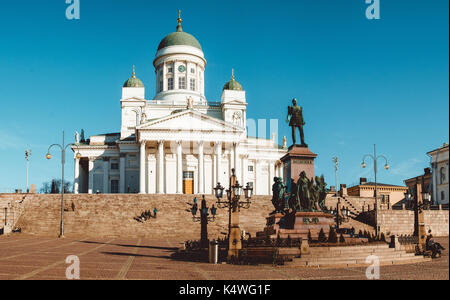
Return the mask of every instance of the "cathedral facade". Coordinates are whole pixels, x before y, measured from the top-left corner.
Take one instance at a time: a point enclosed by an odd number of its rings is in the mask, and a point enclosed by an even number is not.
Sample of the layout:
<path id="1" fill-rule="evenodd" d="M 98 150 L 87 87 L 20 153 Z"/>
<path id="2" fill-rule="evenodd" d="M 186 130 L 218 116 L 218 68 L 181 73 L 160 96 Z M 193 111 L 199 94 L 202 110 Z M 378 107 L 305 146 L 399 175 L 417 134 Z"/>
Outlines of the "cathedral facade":
<path id="1" fill-rule="evenodd" d="M 248 182 L 253 187 L 256 195 L 271 195 L 271 185 L 275 176 L 283 177 L 284 169 L 279 159 L 287 153 L 287 147 L 278 145 L 274 139 L 261 139 L 249 137 L 247 133 L 247 103 L 245 91 L 232 75 L 231 80 L 224 85 L 220 101 L 210 102 L 205 98 L 205 72 L 207 63 L 201 45 L 195 37 L 183 31 L 179 17 L 177 30 L 164 38 L 159 45 L 153 64 L 156 76 L 155 95 L 153 100 L 145 99 L 146 90 L 141 80 L 136 77 L 134 67 L 131 78 L 126 81 L 122 89 L 121 110 L 121 126 L 120 133 L 115 133 L 91 136 L 87 139 L 83 138 L 71 147 L 75 155 L 75 170 L 74 193 L 81 193 L 213 194 L 217 182 L 226 187 L 233 168 L 240 184 L 245 186 Z"/>

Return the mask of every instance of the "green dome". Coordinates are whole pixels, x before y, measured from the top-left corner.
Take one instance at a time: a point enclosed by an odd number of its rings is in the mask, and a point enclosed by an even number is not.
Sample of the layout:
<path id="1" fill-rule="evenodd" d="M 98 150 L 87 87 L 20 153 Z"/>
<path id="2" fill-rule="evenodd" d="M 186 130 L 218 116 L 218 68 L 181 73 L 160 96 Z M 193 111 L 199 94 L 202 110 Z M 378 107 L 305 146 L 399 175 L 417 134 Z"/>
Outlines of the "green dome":
<path id="1" fill-rule="evenodd" d="M 234 69 L 232 72 L 232 77 L 230 81 L 226 83 L 223 89 L 224 90 L 228 90 L 243 91 L 243 88 L 241 84 L 234 79 Z"/>
<path id="2" fill-rule="evenodd" d="M 144 85 L 141 80 L 136 77 L 135 74 L 134 66 L 133 65 L 133 70 L 132 77 L 125 82 L 123 86 L 125 88 L 131 88 L 129 87 L 138 88 L 144 88 Z"/>
<path id="3" fill-rule="evenodd" d="M 177 27 L 177 31 L 170 34 L 165 37 L 160 43 L 158 49 L 158 51 L 162 49 L 170 46 L 181 45 L 191 46 L 200 49 L 198 50 L 202 50 L 202 48 L 200 44 L 196 38 L 192 35 L 183 31 L 181 24 L 181 19 L 179 19 L 179 24 Z"/>

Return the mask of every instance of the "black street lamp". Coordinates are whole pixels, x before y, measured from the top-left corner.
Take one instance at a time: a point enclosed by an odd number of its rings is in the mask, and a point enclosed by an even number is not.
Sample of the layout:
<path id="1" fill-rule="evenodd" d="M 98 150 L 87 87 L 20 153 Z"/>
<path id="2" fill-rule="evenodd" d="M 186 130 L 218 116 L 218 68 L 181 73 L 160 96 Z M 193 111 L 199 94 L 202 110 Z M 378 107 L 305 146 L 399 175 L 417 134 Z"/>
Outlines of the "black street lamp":
<path id="1" fill-rule="evenodd" d="M 209 222 L 215 222 L 215 217 L 217 213 L 217 209 L 213 205 L 210 210 L 212 216 L 213 217 L 209 216 L 209 210 L 206 203 L 205 197 L 203 194 L 203 196 L 200 213 L 200 217 L 197 217 L 198 208 L 197 203 L 194 203 L 192 207 L 191 211 L 193 218 L 193 222 L 201 222 L 201 238 L 200 242 L 201 248 L 207 248 L 209 244 L 207 227 Z"/>
<path id="2" fill-rule="evenodd" d="M 217 208 L 228 208 L 229 212 L 229 225 L 228 236 L 229 242 L 228 259 L 237 258 L 239 255 L 239 250 L 242 249 L 241 236 L 241 232 L 239 226 L 239 212 L 241 208 L 249 209 L 251 204 L 250 200 L 253 195 L 253 189 L 248 182 L 245 188 L 243 188 L 236 179 L 235 170 L 233 167 L 230 179 L 229 187 L 226 191 L 227 197 L 226 201 L 222 201 L 224 188 L 219 182 L 214 189 L 217 200 Z M 245 201 L 240 201 L 242 194 L 245 198 Z"/>
<path id="3" fill-rule="evenodd" d="M 58 144 L 54 144 L 49 147 L 48 150 L 48 154 L 47 152 L 46 157 L 49 161 L 52 157 L 50 153 L 51 148 L 55 147 L 59 147 L 61 150 L 61 159 L 62 171 L 61 192 L 61 207 L 60 228 L 60 233 L 59 237 L 61 238 L 64 237 L 64 200 L 65 186 L 64 175 L 65 155 L 66 151 L 69 146 L 73 146 L 77 148 L 79 147 L 75 144 L 71 144 L 65 145 L 64 135 L 64 131 L 63 130 L 62 145 Z M 80 159 L 81 158 L 81 154 L 77 151 L 76 158 Z"/>
<path id="4" fill-rule="evenodd" d="M 387 158 L 383 155 L 381 155 L 377 156 L 376 151 L 376 145 L 374 145 L 374 153 L 373 155 L 369 154 L 367 154 L 363 157 L 361 166 L 362 168 L 366 168 L 366 166 L 365 159 L 368 157 L 372 158 L 374 162 L 374 166 L 375 186 L 375 193 L 374 191 L 375 197 L 375 231 L 377 236 L 379 232 L 377 220 L 378 207 L 378 203 L 377 182 L 377 167 L 378 161 L 381 157 L 385 160 L 385 164 L 384 168 L 389 171 L 390 166 L 389 166 Z"/>

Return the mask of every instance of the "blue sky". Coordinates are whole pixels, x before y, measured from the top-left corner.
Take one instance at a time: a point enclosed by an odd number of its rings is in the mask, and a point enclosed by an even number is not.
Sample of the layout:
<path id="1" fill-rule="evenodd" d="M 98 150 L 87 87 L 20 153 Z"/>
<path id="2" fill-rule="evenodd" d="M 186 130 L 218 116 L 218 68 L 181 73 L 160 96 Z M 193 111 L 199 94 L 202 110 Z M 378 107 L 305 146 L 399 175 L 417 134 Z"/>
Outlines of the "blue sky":
<path id="1" fill-rule="evenodd" d="M 178 9 L 183 9 L 184 30 L 196 36 L 202 45 L 208 62 L 205 75 L 206 95 L 209 101 L 218 100 L 224 83 L 229 80 L 231 67 L 236 69 L 236 79 L 246 88 L 248 104 L 248 117 L 255 119 L 279 119 L 279 141 L 285 134 L 291 144 L 290 129 L 285 122 L 287 104 L 296 96 L 304 108 L 306 141 L 318 155 L 316 172 L 325 174 L 328 184 L 334 185 L 333 155 L 340 158 L 339 182 L 350 184 L 357 182 L 360 176 L 373 177 L 370 166 L 365 171 L 360 168 L 362 155 L 371 152 L 376 142 L 379 153 L 387 156 L 392 167 L 390 171 L 380 170 L 378 181 L 402 185 L 404 179 L 420 174 L 430 164 L 426 153 L 449 140 L 448 0 L 381 0 L 381 20 L 368 20 L 365 16 L 365 0 L 237 1 L 210 1 L 81 0 L 81 20 L 65 19 L 65 0 L 29 0 L 24 1 L 0 1 L 0 191 L 25 186 L 25 149 L 32 148 L 30 182 L 40 185 L 45 181 L 60 175 L 59 153 L 50 162 L 44 158 L 48 145 L 61 141 L 62 129 L 73 142 L 74 131 L 84 128 L 87 135 L 119 131 L 121 86 L 130 75 L 132 64 L 136 65 L 138 77 L 146 84 L 148 98 L 153 98 L 155 89 L 153 59 L 160 40 L 175 29 Z M 68 154 L 67 172 L 69 179 L 73 179 L 73 161 Z"/>

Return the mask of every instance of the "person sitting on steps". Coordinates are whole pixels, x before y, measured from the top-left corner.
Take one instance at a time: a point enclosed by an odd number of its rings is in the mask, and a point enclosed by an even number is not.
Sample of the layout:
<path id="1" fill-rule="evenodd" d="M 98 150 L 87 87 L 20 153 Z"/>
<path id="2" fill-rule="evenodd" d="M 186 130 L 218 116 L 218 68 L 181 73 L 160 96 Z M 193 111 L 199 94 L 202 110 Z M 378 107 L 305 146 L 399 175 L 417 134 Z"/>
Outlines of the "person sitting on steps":
<path id="1" fill-rule="evenodd" d="M 438 254 L 440 258 L 441 256 L 441 250 L 445 250 L 445 248 L 439 243 L 434 241 L 433 235 L 431 234 L 431 230 L 428 231 L 429 235 L 427 236 L 426 243 L 426 250 L 428 250 L 432 252 L 432 258 L 436 258 Z"/>

